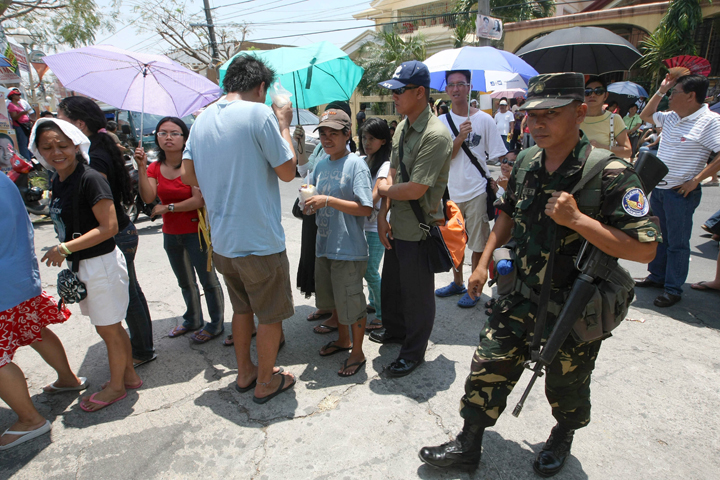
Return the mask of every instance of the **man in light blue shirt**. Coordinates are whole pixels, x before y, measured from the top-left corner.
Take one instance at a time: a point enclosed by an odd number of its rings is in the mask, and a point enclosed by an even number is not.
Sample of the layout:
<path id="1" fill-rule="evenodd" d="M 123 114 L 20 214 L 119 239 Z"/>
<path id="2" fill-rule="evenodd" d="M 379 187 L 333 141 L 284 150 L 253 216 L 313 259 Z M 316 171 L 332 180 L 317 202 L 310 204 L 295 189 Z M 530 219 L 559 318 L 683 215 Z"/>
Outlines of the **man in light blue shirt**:
<path id="1" fill-rule="evenodd" d="M 232 335 L 238 363 L 237 391 L 244 392 L 254 389 L 256 403 L 264 403 L 294 385 L 295 377 L 287 372 L 280 375 L 274 365 L 279 347 L 284 343 L 281 321 L 292 316 L 294 311 L 284 233 L 281 223 L 281 206 L 278 179 L 289 182 L 295 178 L 296 159 L 289 130 L 293 106 L 289 103 L 281 108 L 265 106 L 267 90 L 275 80 L 275 72 L 254 56 L 240 55 L 228 67 L 222 84 L 228 96 L 209 107 L 194 122 L 183 156 L 182 182 L 200 187 L 207 207 L 214 251 L 213 258 L 216 268 L 224 277 L 233 309 Z M 253 314 L 258 317 L 257 339 L 258 367 L 250 359 L 250 344 L 254 326 Z"/>

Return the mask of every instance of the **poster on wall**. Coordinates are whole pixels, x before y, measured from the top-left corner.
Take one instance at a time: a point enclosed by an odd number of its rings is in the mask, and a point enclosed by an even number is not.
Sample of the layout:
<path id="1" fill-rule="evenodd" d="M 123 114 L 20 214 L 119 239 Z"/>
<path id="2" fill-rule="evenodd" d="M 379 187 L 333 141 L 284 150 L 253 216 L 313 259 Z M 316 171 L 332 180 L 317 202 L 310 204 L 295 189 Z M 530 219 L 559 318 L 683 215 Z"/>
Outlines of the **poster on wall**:
<path id="1" fill-rule="evenodd" d="M 491 17 L 479 14 L 476 21 L 477 30 L 476 33 L 477 37 L 482 38 L 498 40 L 502 39 L 503 29 L 502 19 Z"/>
<path id="2" fill-rule="evenodd" d="M 21 79 L 19 75 L 19 66 L 9 42 L 6 37 L 2 27 L 0 24 L 0 54 L 4 55 L 12 65 L 12 67 L 0 67 L 0 84 L 7 86 L 8 85 L 18 85 L 21 83 Z"/>

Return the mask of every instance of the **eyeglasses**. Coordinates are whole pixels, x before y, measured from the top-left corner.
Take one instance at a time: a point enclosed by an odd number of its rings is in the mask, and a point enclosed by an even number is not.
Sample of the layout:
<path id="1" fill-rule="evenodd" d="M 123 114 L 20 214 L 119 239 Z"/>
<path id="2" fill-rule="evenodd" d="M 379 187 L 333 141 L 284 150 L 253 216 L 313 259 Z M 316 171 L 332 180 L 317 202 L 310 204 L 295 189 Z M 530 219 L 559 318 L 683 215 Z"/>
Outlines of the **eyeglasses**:
<path id="1" fill-rule="evenodd" d="M 466 87 L 471 86 L 467 83 L 459 82 L 461 83 L 455 83 L 447 84 L 447 88 L 450 89 Z"/>
<path id="2" fill-rule="evenodd" d="M 506 158 L 502 160 L 502 164 L 507 164 L 512 167 L 512 165 L 513 167 L 515 162 L 513 161 L 511 161 Z"/>
<path id="3" fill-rule="evenodd" d="M 164 138 L 167 136 L 169 136 L 173 138 L 177 138 L 182 136 L 184 135 L 180 132 L 169 132 L 161 131 L 156 133 L 159 138 Z"/>
<path id="4" fill-rule="evenodd" d="M 394 94 L 401 95 L 407 91 L 407 90 L 411 90 L 419 88 L 421 86 L 404 86 L 390 91 Z"/>
<path id="5" fill-rule="evenodd" d="M 590 88 L 586 88 L 584 92 L 585 96 L 589 96 L 593 94 L 593 93 L 598 96 L 602 95 L 606 93 L 606 89 L 602 87 L 595 87 L 594 89 Z"/>

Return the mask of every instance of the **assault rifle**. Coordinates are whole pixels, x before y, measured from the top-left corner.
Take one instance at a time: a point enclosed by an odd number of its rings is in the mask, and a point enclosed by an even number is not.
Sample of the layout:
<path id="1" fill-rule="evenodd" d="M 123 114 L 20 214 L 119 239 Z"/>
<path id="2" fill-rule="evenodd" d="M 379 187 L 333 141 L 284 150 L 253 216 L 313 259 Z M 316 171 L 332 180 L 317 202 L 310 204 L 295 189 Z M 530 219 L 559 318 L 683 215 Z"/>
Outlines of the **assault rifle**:
<path id="1" fill-rule="evenodd" d="M 518 417 L 530 392 L 538 378 L 543 375 L 543 368 L 547 369 L 551 364 L 560 348 L 572 331 L 575 324 L 581 317 L 586 307 L 591 300 L 596 291 L 595 283 L 599 279 L 608 279 L 617 262 L 617 258 L 610 256 L 586 241 L 582 246 L 574 265 L 580 272 L 573 285 L 569 295 L 559 315 L 552 331 L 545 345 L 539 353 L 533 352 L 530 360 L 524 362 L 524 367 L 532 371 L 533 375 L 520 400 L 512 412 L 513 416 Z M 650 193 L 668 172 L 667 166 L 654 155 L 643 151 L 633 167 L 640 178 L 646 195 Z"/>

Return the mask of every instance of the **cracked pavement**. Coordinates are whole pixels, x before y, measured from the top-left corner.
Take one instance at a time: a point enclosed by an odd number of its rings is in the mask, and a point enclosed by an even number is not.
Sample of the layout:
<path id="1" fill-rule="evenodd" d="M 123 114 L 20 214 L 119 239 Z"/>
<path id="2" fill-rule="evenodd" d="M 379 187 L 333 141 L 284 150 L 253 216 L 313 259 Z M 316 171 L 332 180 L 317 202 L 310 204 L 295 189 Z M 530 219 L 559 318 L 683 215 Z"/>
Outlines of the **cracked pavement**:
<path id="1" fill-rule="evenodd" d="M 230 478 L 245 479 L 534 479 L 531 464 L 554 424 L 539 381 L 518 420 L 506 412 L 484 436 L 482 465 L 475 473 L 436 470 L 423 465 L 416 455 L 421 446 L 444 443 L 460 430 L 462 422 L 457 412 L 478 335 L 486 319 L 481 301 L 475 309 L 459 309 L 455 304 L 458 298 L 438 299 L 436 321 L 425 363 L 407 378 L 389 379 L 382 371 L 396 357 L 399 345 L 381 346 L 365 340 L 366 367 L 353 377 L 341 378 L 336 373 L 346 354 L 320 357 L 317 351 L 334 336 L 314 334 L 306 317 L 315 307 L 295 289 L 296 315 L 285 322 L 286 345 L 276 363 L 297 376 L 297 386 L 262 406 L 252 403 L 252 391 L 242 395 L 233 388 L 236 366 L 233 349 L 222 346 L 222 338 L 230 332 L 231 308 L 226 296 L 226 333 L 204 345 L 194 345 L 186 336 L 171 340 L 166 334 L 180 321 L 185 305 L 162 246 L 161 224 L 142 217 L 137 226 L 141 235 L 136 264 L 139 280 L 151 308 L 158 360 L 137 369 L 146 384 L 122 401 L 95 414 L 84 413 L 78 406 L 79 396 L 68 393 L 51 396 L 41 393 L 41 387 L 55 380 L 52 371 L 31 348 L 21 348 L 14 359 L 26 374 L 32 398 L 40 412 L 54 423 L 51 434 L 0 454 L 0 479 Z M 688 287 L 681 303 L 662 312 L 651 305 L 658 291 L 639 290 L 628 317 L 601 349 L 592 383 L 593 421 L 576 434 L 571 457 L 558 479 L 699 479 L 716 478 L 720 467 L 720 365 L 716 353 L 720 338 L 720 296 L 715 292 L 694 292 Z M 87 319 L 72 305 L 73 317 L 65 324 L 51 327 L 62 339 L 74 370 L 89 378 L 92 393 L 108 378 L 106 349 Z M 713 278 L 718 248 L 699 228 L 720 203 L 720 188 L 707 188 L 695 218 L 689 283 Z M 300 180 L 281 186 L 288 255 L 294 280 L 299 253 L 301 223 L 289 214 Z M 37 256 L 56 242 L 50 223 L 36 223 Z M 44 288 L 55 295 L 54 281 L 59 269 L 40 266 Z M 14 414 L 0 402 L 0 428 L 5 429 L 15 421 Z M 507 404 L 511 411 L 530 377 L 525 373 Z M 644 276 L 644 266 L 625 263 L 634 276 Z M 437 275 L 436 286 L 448 284 L 451 274 Z"/>

